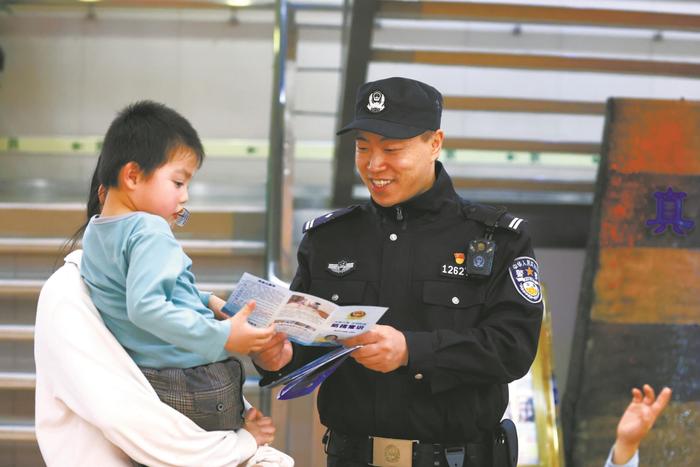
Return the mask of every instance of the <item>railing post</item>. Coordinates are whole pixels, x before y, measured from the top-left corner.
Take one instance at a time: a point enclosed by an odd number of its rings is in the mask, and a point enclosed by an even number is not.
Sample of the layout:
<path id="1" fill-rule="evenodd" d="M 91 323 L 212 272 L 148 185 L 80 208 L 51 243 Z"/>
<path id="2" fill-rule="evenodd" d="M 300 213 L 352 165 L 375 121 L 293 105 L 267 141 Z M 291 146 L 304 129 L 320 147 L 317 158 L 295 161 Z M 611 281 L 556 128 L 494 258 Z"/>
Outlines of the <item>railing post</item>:
<path id="1" fill-rule="evenodd" d="M 283 238 L 290 244 L 290 236 L 283 234 L 285 228 L 290 229 L 292 204 L 291 193 L 291 164 L 288 159 L 288 142 L 286 138 L 286 120 L 285 116 L 287 101 L 286 76 L 286 67 L 288 31 L 288 2 L 284 0 L 275 0 L 275 23 L 273 35 L 273 52 L 274 56 L 268 154 L 266 201 L 266 234 L 265 274 L 267 279 L 275 283 L 284 283 L 277 274 L 289 274 L 289 266 L 284 266 L 288 261 L 288 254 L 282 254 L 290 248 L 283 248 Z M 270 390 L 260 389 L 260 408 L 266 415 L 271 413 Z"/>
<path id="2" fill-rule="evenodd" d="M 374 0 L 351 0 L 352 5 L 349 9 L 346 2 L 346 16 L 344 21 L 343 40 L 343 81 L 341 91 L 337 128 L 353 119 L 354 112 L 356 90 L 366 80 L 374 26 L 374 21 L 378 3 Z M 349 205 L 353 200 L 352 191 L 355 180 L 354 159 L 354 137 L 353 132 L 336 137 L 334 153 L 334 178 L 332 190 L 332 205 L 335 207 Z"/>

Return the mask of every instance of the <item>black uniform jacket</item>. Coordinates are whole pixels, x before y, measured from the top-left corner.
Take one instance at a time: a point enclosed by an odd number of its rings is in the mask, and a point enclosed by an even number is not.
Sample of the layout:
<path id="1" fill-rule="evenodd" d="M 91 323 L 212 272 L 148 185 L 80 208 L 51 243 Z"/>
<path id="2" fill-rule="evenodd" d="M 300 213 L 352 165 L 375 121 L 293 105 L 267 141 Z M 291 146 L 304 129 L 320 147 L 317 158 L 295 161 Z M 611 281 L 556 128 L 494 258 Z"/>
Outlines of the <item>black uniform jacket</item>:
<path id="1" fill-rule="evenodd" d="M 493 237 L 497 246 L 491 275 L 485 278 L 465 277 L 463 268 L 456 261 L 455 253 L 466 253 L 470 241 L 484 236 L 486 225 L 477 219 L 494 212 L 492 208 L 466 203 L 455 193 L 450 179 L 438 161 L 436 169 L 436 182 L 430 190 L 400 205 L 386 209 L 371 202 L 316 220 L 324 224 L 309 228 L 298 250 L 299 267 L 290 288 L 316 295 L 342 305 L 357 304 L 385 306 L 389 308 L 378 324 L 391 325 L 405 334 L 409 355 L 408 365 L 386 374 L 369 370 L 350 358 L 321 385 L 318 402 L 321 422 L 332 429 L 349 435 L 369 435 L 444 443 L 476 440 L 499 423 L 508 401 L 507 383 L 524 375 L 535 357 L 542 315 L 541 298 L 536 304 L 519 292 L 508 270 L 517 258 L 533 256 L 530 239 L 521 222 L 518 230 L 496 227 Z M 294 358 L 290 364 L 270 377 L 286 373 L 328 350 L 294 345 Z M 335 264 L 353 263 L 350 271 L 339 274 Z M 507 214 L 502 218 L 514 225 L 513 217 Z"/>

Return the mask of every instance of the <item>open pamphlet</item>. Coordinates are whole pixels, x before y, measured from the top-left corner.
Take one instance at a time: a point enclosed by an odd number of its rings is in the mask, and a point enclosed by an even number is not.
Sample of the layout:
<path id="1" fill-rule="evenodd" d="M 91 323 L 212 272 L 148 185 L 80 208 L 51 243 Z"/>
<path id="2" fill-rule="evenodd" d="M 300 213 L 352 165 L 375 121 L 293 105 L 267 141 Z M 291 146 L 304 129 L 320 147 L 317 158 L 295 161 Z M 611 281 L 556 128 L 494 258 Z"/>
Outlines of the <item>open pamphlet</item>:
<path id="1" fill-rule="evenodd" d="M 363 346 L 358 345 L 351 347 L 339 347 L 325 354 L 309 363 L 286 375 L 262 387 L 271 388 L 278 386 L 283 385 L 277 396 L 277 400 L 287 400 L 303 396 L 309 394 L 339 367 L 350 355 L 350 353 Z"/>
<path id="2" fill-rule="evenodd" d="M 310 294 L 295 292 L 245 272 L 223 308 L 223 312 L 231 316 L 238 312 L 249 300 L 255 300 L 257 306 L 247 320 L 254 326 L 263 327 L 273 324 L 278 332 L 284 332 L 291 341 L 304 345 L 336 346 L 341 344 L 337 341 L 358 335 L 370 329 L 381 317 L 387 309 L 386 307 L 356 305 L 346 306 L 339 306 L 331 302 Z"/>

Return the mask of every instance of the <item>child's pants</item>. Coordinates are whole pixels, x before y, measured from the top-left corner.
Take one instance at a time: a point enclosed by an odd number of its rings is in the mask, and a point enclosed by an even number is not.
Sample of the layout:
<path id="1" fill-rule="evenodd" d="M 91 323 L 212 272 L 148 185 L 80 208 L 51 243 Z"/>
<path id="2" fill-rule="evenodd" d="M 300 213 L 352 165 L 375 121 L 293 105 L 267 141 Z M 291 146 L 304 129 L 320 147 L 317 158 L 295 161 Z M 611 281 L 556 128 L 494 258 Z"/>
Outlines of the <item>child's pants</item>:
<path id="1" fill-rule="evenodd" d="M 235 357 L 227 360 L 191 368 L 165 368 L 161 369 L 141 368 L 141 370 L 155 390 L 161 401 L 179 411 L 207 431 L 224 430 L 236 430 L 243 426 L 244 411 L 243 394 L 244 371 L 242 363 Z"/>

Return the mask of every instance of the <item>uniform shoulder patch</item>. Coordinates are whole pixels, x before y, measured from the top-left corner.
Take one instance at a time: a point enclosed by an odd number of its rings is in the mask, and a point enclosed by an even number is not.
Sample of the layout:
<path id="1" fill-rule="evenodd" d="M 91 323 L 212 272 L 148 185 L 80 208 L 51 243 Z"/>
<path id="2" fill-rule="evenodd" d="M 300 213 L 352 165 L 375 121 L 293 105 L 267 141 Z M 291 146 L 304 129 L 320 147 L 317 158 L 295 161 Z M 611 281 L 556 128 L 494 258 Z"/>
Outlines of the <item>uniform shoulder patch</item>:
<path id="1" fill-rule="evenodd" d="M 509 274 L 517 292 L 526 300 L 531 303 L 536 304 L 542 301 L 542 293 L 539 278 L 539 267 L 537 262 L 533 257 L 523 256 L 514 259 L 512 263 L 509 267 Z"/>
<path id="2" fill-rule="evenodd" d="M 344 216 L 356 210 L 360 205 L 353 205 L 348 207 L 342 208 L 332 212 L 328 213 L 305 222 L 303 226 L 302 233 L 306 234 L 305 233 L 327 223 Z"/>
<path id="3" fill-rule="evenodd" d="M 524 219 L 508 213 L 506 208 L 481 204 L 466 204 L 463 208 L 466 217 L 480 222 L 488 226 L 493 226 L 513 231 L 514 232 L 520 232 L 522 224 L 528 221 Z"/>

